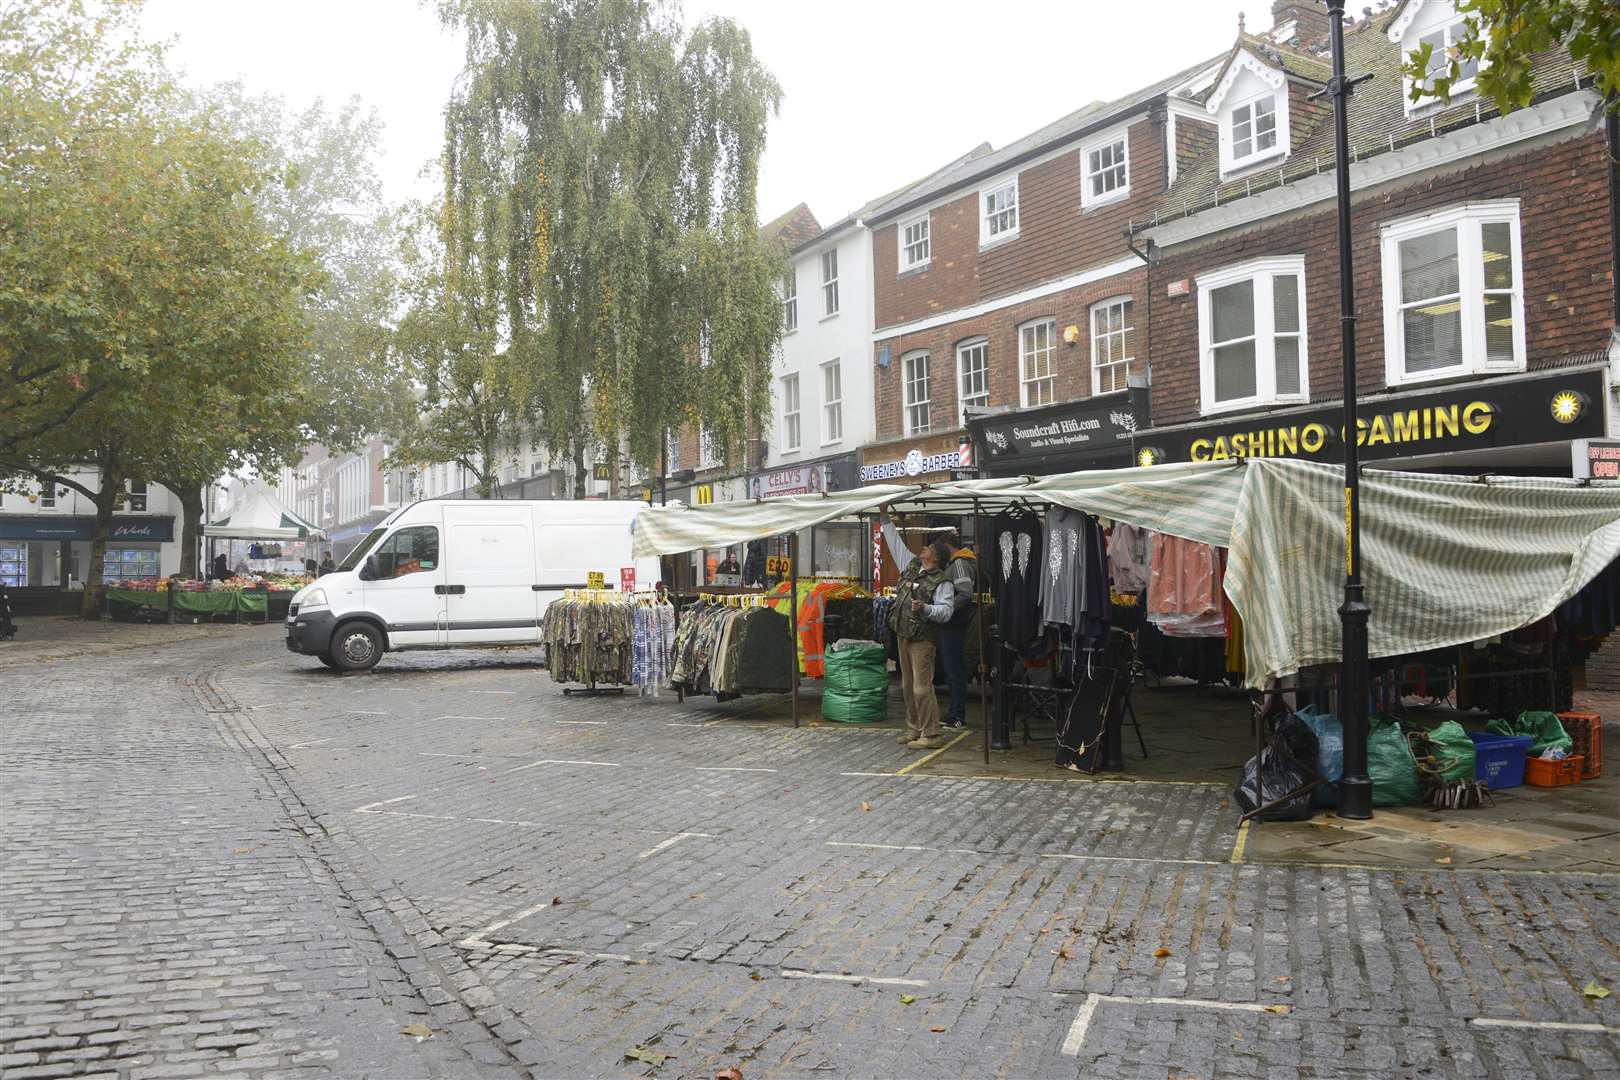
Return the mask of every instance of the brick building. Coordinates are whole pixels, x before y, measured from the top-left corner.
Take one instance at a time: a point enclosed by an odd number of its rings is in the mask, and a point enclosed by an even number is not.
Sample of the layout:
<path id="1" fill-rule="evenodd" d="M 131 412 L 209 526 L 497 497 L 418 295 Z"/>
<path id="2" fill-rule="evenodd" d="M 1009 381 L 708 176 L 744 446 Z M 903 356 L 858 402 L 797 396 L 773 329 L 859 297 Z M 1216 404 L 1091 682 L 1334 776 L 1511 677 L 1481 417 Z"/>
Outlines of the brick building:
<path id="1" fill-rule="evenodd" d="M 1410 102 L 1401 61 L 1420 41 L 1449 42 L 1460 18 L 1448 2 L 1409 0 L 1346 29 L 1346 71 L 1373 74 L 1350 99 L 1358 395 L 1361 399 L 1363 457 L 1419 468 L 1571 474 L 1571 440 L 1608 434 L 1609 350 L 1617 306 L 1607 158 L 1597 96 L 1563 50 L 1535 57 L 1535 101 L 1503 117 L 1464 80 L 1450 104 Z M 1252 455 L 1339 458 L 1342 375 L 1332 116 L 1310 97 L 1329 75 L 1297 25 L 1289 43 L 1242 34 L 1207 88 L 1171 94 L 1172 116 L 1196 112 L 1215 123 L 1219 150 L 1183 168 L 1134 235 L 1153 247 L 1151 320 L 1143 319 L 1151 363 L 1153 428 L 1136 435 L 1145 460 L 1194 460 Z"/>

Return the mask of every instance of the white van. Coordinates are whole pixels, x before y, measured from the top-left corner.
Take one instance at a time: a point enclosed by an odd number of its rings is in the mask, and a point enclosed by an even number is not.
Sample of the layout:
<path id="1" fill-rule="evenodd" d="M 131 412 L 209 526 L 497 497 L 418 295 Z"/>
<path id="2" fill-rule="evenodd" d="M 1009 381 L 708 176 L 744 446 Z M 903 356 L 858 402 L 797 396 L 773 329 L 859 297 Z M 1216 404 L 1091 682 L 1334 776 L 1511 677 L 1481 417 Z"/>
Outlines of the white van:
<path id="1" fill-rule="evenodd" d="M 530 645 L 540 642 L 539 624 L 549 602 L 567 588 L 587 588 L 593 573 L 601 574 L 607 588 L 619 589 L 624 570 L 633 568 L 636 588 L 653 588 L 660 576 L 657 558 L 633 559 L 630 532 L 641 503 L 626 501 L 531 501 L 425 500 L 401 508 L 376 527 L 336 569 L 292 596 L 286 623 L 286 647 L 341 670 L 367 670 L 386 652 L 413 649 Z"/>

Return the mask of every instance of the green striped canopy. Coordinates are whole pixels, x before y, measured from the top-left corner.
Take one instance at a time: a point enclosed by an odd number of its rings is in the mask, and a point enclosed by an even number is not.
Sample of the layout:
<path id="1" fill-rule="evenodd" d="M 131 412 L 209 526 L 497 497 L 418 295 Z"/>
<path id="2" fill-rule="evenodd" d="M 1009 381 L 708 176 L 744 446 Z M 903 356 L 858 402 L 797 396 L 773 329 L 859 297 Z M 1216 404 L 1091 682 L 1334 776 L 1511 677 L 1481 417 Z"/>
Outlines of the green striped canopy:
<path id="1" fill-rule="evenodd" d="M 1243 620 L 1248 685 L 1260 687 L 1307 666 L 1339 661 L 1345 522 L 1342 468 L 1286 459 L 1254 459 L 924 485 L 880 485 L 848 491 L 686 507 L 652 507 L 636 516 L 634 550 L 638 556 L 673 554 L 789 533 L 859 513 L 993 513 L 1016 503 L 1056 504 L 1230 550 L 1224 589 Z M 1519 628 L 1544 617 L 1620 555 L 1620 482 L 1514 477 L 1457 477 L 1366 469 L 1361 480 L 1362 572 L 1371 614 L 1368 645 L 1372 656 L 1392 656 L 1471 642 Z"/>

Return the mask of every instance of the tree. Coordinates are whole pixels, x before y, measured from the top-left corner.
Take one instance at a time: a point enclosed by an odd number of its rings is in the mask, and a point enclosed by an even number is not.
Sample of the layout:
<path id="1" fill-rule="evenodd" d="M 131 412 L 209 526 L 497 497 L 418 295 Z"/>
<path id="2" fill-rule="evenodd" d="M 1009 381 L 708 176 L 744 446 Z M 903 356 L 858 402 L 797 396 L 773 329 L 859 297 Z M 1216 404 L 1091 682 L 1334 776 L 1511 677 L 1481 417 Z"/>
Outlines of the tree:
<path id="1" fill-rule="evenodd" d="M 481 263 L 481 247 L 458 259 L 450 254 L 448 214 L 443 204 L 415 207 L 401 239 L 401 262 L 407 307 L 393 335 L 392 349 L 399 376 L 414 392 L 397 396 L 394 417 L 386 426 L 394 446 L 388 463 L 407 467 L 448 462 L 459 464 L 469 471 L 482 498 L 493 497 L 498 481 L 500 451 L 532 415 L 529 370 L 500 339 L 499 305 L 488 289 L 491 272 Z"/>
<path id="2" fill-rule="evenodd" d="M 1611 0 L 1460 0 L 1456 8 L 1465 15 L 1462 35 L 1446 53 L 1444 66 L 1431 77 L 1432 43 L 1424 43 L 1410 53 L 1402 70 L 1411 83 L 1411 99 L 1415 102 L 1430 98 L 1450 102 L 1452 88 L 1463 76 L 1464 64 L 1477 68 L 1478 92 L 1494 101 L 1503 114 L 1528 105 L 1533 101 L 1532 55 L 1566 45 L 1572 57 L 1591 74 L 1596 89 L 1610 110 L 1620 109 L 1620 8 Z"/>
<path id="3" fill-rule="evenodd" d="M 552 453 L 573 458 L 576 496 L 583 494 L 585 451 L 595 444 L 649 467 L 656 463 L 664 432 L 700 419 L 729 459 L 769 417 L 771 357 L 778 341 L 780 255 L 758 239 L 756 189 L 768 118 L 779 106 L 780 88 L 754 57 L 747 32 L 730 20 L 709 20 L 687 33 L 673 5 L 656 0 L 551 0 L 519 5 L 497 0 L 440 0 L 441 17 L 466 32 L 468 64 L 445 115 L 445 244 L 448 263 L 490 304 L 501 349 L 516 367 L 530 372 L 539 432 Z"/>
<path id="4" fill-rule="evenodd" d="M 92 617 L 110 519 L 129 477 L 203 476 L 292 453 L 303 440 L 289 418 L 301 415 L 309 395 L 300 364 L 309 347 L 304 305 L 320 280 L 319 270 L 261 212 L 264 185 L 281 181 L 257 145 L 232 138 L 210 112 L 197 110 L 166 78 L 158 52 L 135 45 L 132 5 L 113 3 L 89 15 L 79 3 L 53 6 L 31 0 L 8 7 L 0 19 L 0 59 L 8 76 L 0 84 L 0 272 L 0 369 L 11 374 L 0 393 L 8 437 L 0 442 L 0 478 L 26 477 L 77 490 L 94 501 L 98 517 L 86 579 L 85 614 Z M 71 475 L 89 465 L 99 471 L 94 491 Z"/>

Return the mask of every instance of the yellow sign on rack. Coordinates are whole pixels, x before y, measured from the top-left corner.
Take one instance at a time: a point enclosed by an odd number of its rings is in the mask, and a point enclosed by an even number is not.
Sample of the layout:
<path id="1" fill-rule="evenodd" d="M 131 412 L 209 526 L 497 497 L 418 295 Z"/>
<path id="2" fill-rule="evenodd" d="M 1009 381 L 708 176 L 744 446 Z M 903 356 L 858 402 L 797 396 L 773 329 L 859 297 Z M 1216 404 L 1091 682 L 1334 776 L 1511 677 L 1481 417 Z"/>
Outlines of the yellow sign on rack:
<path id="1" fill-rule="evenodd" d="M 587 588 L 594 589 L 600 590 L 605 588 L 605 576 L 603 572 L 597 571 L 591 571 L 587 573 Z"/>

